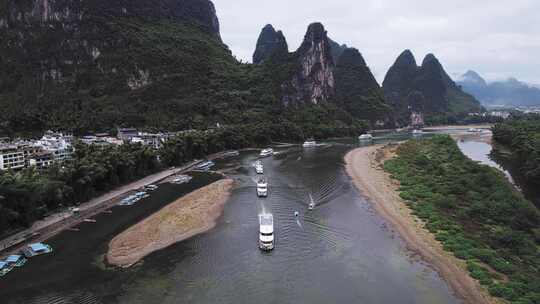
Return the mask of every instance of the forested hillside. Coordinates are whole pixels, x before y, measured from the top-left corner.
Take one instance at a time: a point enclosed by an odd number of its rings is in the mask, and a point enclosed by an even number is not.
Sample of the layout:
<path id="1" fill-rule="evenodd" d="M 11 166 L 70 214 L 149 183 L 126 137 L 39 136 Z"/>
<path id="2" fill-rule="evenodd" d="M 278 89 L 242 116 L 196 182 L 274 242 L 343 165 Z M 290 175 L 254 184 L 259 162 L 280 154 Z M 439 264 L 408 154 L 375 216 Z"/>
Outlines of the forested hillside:
<path id="1" fill-rule="evenodd" d="M 285 62 L 264 65 L 240 64 L 232 55 L 228 47 L 221 42 L 217 18 L 212 3 L 206 0 L 156 0 L 160 5 L 138 0 L 127 3 L 108 2 L 103 0 L 83 1 L 48 1 L 44 4 L 37 0 L 5 0 L 0 7 L 0 33 L 3 38 L 0 49 L 0 130 L 3 135 L 19 135 L 51 129 L 73 131 L 76 135 L 94 131 L 107 131 L 117 126 L 136 127 L 152 130 L 167 130 L 206 129 L 215 125 L 270 126 L 284 121 L 296 124 L 305 136 L 352 135 L 362 131 L 367 125 L 333 104 L 308 105 L 292 109 L 283 105 L 283 96 L 292 92 L 282 90 L 283 83 L 292 79 L 296 69 L 294 61 L 299 58 L 285 52 Z"/>

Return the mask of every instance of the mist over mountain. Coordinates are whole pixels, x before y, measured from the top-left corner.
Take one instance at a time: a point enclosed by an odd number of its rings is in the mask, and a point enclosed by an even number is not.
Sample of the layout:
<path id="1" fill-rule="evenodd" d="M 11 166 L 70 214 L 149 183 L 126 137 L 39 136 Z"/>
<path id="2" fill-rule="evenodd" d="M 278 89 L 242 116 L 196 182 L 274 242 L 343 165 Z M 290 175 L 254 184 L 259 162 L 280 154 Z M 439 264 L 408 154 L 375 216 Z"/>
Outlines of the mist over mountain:
<path id="1" fill-rule="evenodd" d="M 483 105 L 490 106 L 498 105 L 505 106 L 536 106 L 540 105 L 540 88 L 520 81 L 514 78 L 509 78 L 506 80 L 501 81 L 487 82 L 477 73 L 473 71 L 468 71 L 461 76 L 457 82 L 463 89 L 465 91 L 473 95 L 482 102 Z"/>

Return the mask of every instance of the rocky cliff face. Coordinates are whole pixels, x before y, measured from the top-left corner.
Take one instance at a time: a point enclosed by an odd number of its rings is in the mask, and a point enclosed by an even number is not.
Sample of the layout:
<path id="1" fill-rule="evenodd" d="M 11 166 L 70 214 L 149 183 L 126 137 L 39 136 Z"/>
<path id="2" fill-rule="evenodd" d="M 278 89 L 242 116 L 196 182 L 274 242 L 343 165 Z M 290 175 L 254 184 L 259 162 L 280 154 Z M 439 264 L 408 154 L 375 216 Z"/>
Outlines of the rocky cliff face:
<path id="1" fill-rule="evenodd" d="M 283 98 L 282 100 L 285 105 L 296 105 L 306 103 L 316 104 L 327 101 L 333 96 L 335 91 L 334 70 L 334 62 L 332 56 L 330 43 L 326 31 L 321 23 L 314 23 L 309 26 L 303 42 L 299 48 L 295 53 L 295 58 L 297 67 L 292 79 L 283 85 Z"/>
<path id="2" fill-rule="evenodd" d="M 391 108 L 386 103 L 381 89 L 362 56 L 358 50 L 353 48 L 346 48 L 339 57 L 335 70 L 336 92 L 335 102 L 342 105 L 354 117 L 361 119 L 370 121 L 372 125 L 378 124 L 385 124 L 390 117 Z"/>
<path id="3" fill-rule="evenodd" d="M 101 0 L 84 1 L 78 0 L 6 0 L 5 9 L 0 12 L 0 27 L 18 27 L 22 25 L 31 25 L 61 23 L 65 25 L 72 23 L 79 23 L 95 17 L 135 17 L 153 20 L 169 19 L 194 22 L 216 37 L 220 37 L 219 28 L 219 23 L 213 3 L 208 0 L 121 0 L 117 1 Z"/>
<path id="4" fill-rule="evenodd" d="M 0 33 L 2 40 L 0 47 L 0 105 L 5 111 L 0 112 L 0 119 L 9 129 L 14 130 L 32 123 L 36 129 L 63 126 L 74 130 L 98 124 L 112 126 L 119 124 L 132 125 L 154 124 L 158 125 L 172 120 L 174 111 L 166 111 L 165 107 L 155 106 L 149 111 L 148 104 L 178 103 L 184 98 L 199 94 L 197 90 L 201 83 L 211 83 L 209 79 L 223 74 L 225 69 L 234 69 L 235 62 L 228 49 L 221 42 L 219 34 L 219 23 L 212 2 L 204 0 L 6 0 L 0 8 Z M 155 112 L 153 123 L 147 120 Z M 185 106 L 176 107 L 184 111 L 189 107 Z"/>
<path id="5" fill-rule="evenodd" d="M 288 46 L 285 37 L 281 31 L 276 31 L 272 25 L 268 24 L 262 30 L 257 42 L 256 49 L 253 56 L 253 64 L 260 64 L 272 58 L 277 58 L 275 59 L 284 58 L 288 53 Z"/>
<path id="6" fill-rule="evenodd" d="M 469 112 L 476 112 L 482 110 L 479 102 L 469 95 L 463 92 L 450 78 L 436 57 L 432 54 L 428 54 L 424 59 L 421 66 L 417 66 L 416 62 L 412 53 L 408 49 L 399 56 L 394 64 L 388 72 L 383 83 L 383 88 L 384 94 L 389 104 L 395 109 L 396 115 L 396 120 L 401 124 L 411 124 L 409 119 L 412 114 L 417 122 L 419 116 L 454 115 L 460 115 Z"/>

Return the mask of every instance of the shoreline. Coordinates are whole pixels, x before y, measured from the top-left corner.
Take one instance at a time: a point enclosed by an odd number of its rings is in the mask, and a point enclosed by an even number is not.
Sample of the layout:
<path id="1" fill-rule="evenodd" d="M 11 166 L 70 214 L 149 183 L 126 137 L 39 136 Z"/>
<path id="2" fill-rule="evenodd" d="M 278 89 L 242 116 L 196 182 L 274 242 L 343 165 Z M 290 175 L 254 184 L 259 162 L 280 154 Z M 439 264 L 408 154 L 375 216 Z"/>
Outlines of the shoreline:
<path id="1" fill-rule="evenodd" d="M 442 246 L 428 230 L 424 228 L 423 222 L 411 213 L 410 209 L 400 197 L 397 190 L 399 186 L 398 182 L 392 179 L 389 174 L 384 171 L 382 167 L 383 162 L 394 155 L 396 145 L 390 146 L 377 145 L 354 149 L 345 155 L 346 171 L 359 191 L 372 202 L 379 214 L 392 225 L 406 243 L 409 250 L 421 256 L 424 261 L 433 266 L 438 273 L 447 283 L 458 297 L 466 303 L 477 304 L 495 304 L 501 302 L 490 296 L 484 288 L 474 279 L 468 273 L 465 262 L 457 258 L 451 253 L 444 251 Z"/>
<path id="2" fill-rule="evenodd" d="M 4 239 L 0 240 L 0 257 L 6 256 L 18 252 L 27 244 L 37 242 L 43 242 L 66 230 L 78 225 L 87 219 L 104 212 L 113 207 L 124 197 L 132 193 L 138 189 L 151 184 L 156 184 L 173 175 L 188 171 L 200 161 L 194 161 L 179 168 L 170 168 L 124 185 L 109 191 L 78 206 L 80 213 L 76 216 L 71 211 L 67 210 L 60 211 L 53 214 L 44 219 L 37 221 L 29 228 L 21 231 Z"/>
<path id="3" fill-rule="evenodd" d="M 203 160 L 194 160 L 178 168 L 173 167 L 150 175 L 122 186 L 117 187 L 75 207 L 79 208 L 80 212 L 76 217 L 70 210 L 58 211 L 41 220 L 34 222 L 30 228 L 24 229 L 0 240 L 0 258 L 19 252 L 22 248 L 28 244 L 38 242 L 43 242 L 66 230 L 70 229 L 84 222 L 84 220 L 104 212 L 113 207 L 123 198 L 129 195 L 138 189 L 151 184 L 158 184 L 164 182 L 168 178 L 174 175 L 181 174 L 191 170 Z M 209 155 L 206 159 L 213 160 L 222 158 L 224 154 L 230 151 L 224 151 Z"/>
<path id="4" fill-rule="evenodd" d="M 106 262 L 111 265 L 126 268 L 130 267 L 152 253 L 170 246 L 199 234 L 203 233 L 215 227 L 218 219 L 222 214 L 224 206 L 230 196 L 234 181 L 230 179 L 223 179 L 199 189 L 177 199 L 143 220 L 117 235 L 110 241 L 108 251 L 106 255 Z"/>

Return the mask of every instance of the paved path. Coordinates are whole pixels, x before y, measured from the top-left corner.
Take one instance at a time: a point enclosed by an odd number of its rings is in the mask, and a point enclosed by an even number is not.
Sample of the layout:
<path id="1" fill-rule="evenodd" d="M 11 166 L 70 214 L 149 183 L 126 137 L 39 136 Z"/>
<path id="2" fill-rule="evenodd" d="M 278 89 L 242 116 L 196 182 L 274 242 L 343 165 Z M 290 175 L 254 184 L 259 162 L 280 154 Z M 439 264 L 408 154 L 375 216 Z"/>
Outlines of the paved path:
<path id="1" fill-rule="evenodd" d="M 74 215 L 69 209 L 52 215 L 42 220 L 37 221 L 29 228 L 0 241 L 0 251 L 2 256 L 18 251 L 27 243 L 44 241 L 60 232 L 80 223 L 86 218 L 96 215 L 112 207 L 124 196 L 138 189 L 147 185 L 156 183 L 170 176 L 186 171 L 199 163 L 201 161 L 194 161 L 180 168 L 173 168 L 165 170 L 120 187 L 113 190 L 82 204 L 78 207 L 80 211 L 79 215 Z"/>

